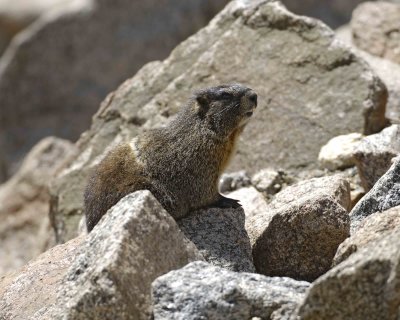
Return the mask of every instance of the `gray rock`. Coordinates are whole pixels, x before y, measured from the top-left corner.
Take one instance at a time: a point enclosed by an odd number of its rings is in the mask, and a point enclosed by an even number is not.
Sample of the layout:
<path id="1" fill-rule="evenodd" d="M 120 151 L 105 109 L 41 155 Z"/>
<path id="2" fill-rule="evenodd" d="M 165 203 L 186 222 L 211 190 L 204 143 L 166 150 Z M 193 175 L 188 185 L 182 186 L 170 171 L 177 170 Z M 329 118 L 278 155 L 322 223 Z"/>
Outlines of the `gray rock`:
<path id="1" fill-rule="evenodd" d="M 0 319 L 15 320 L 29 319 L 33 315 L 41 309 L 45 309 L 56 301 L 56 293 L 62 285 L 63 279 L 79 250 L 84 240 L 84 236 L 73 239 L 64 244 L 56 246 L 42 254 L 17 271 L 5 275 L 0 278 Z"/>
<path id="2" fill-rule="evenodd" d="M 151 313 L 151 303 L 150 290 L 152 281 L 168 271 L 182 267 L 191 261 L 203 259 L 193 244 L 184 237 L 173 219 L 161 206 L 149 191 L 139 191 L 125 197 L 109 210 L 99 223 L 88 235 L 79 254 L 68 271 L 63 286 L 59 292 L 55 305 L 44 313 L 40 314 L 41 319 L 51 318 L 56 319 L 148 319 Z"/>
<path id="3" fill-rule="evenodd" d="M 376 212 L 364 219 L 359 228 L 352 236 L 344 241 L 339 247 L 333 261 L 333 265 L 337 265 L 346 259 L 352 254 L 365 246 L 369 243 L 383 237 L 383 236 L 396 229 L 400 229 L 400 205 L 382 212 Z"/>
<path id="4" fill-rule="evenodd" d="M 185 236 L 195 244 L 207 262 L 233 271 L 242 272 L 255 272 L 252 256 L 249 238 L 245 229 L 245 216 L 242 208 L 234 209 L 228 209 L 210 208 L 193 212 L 189 216 L 179 220 L 178 224 Z"/>
<path id="5" fill-rule="evenodd" d="M 226 173 L 221 176 L 219 183 L 219 190 L 221 193 L 225 193 L 239 189 L 250 185 L 251 183 L 250 178 L 244 170 L 239 171 L 231 173 Z"/>
<path id="6" fill-rule="evenodd" d="M 321 148 L 318 158 L 318 160 L 322 167 L 332 171 L 347 168 L 355 165 L 355 160 L 354 156 L 356 149 L 360 142 L 363 137 L 363 135 L 359 133 L 352 133 L 347 135 L 343 135 L 335 137 L 328 141 L 328 143 Z"/>
<path id="7" fill-rule="evenodd" d="M 226 196 L 233 199 L 239 200 L 244 210 L 246 219 L 245 220 L 246 223 L 251 216 L 264 213 L 268 209 L 267 203 L 262 193 L 258 192 L 254 187 L 247 187 L 231 192 Z"/>
<path id="8" fill-rule="evenodd" d="M 346 23 L 350 20 L 352 13 L 356 6 L 366 0 L 309 0 L 305 1 L 291 0 L 282 0 L 289 10 L 297 14 L 302 15 L 313 17 L 321 20 L 332 28 L 336 28 Z M 400 3 L 400 0 L 390 0 L 389 2 Z"/>
<path id="9" fill-rule="evenodd" d="M 48 189 L 48 182 L 55 177 L 66 160 L 74 155 L 77 149 L 71 142 L 53 137 L 49 137 L 40 141 L 28 154 L 24 160 L 22 166 L 10 180 L 0 186 L 0 215 L 1 219 L 0 228 L 0 275 L 18 268 L 37 256 L 48 248 L 54 245 L 54 238 L 48 215 L 50 195 Z"/>
<path id="10" fill-rule="evenodd" d="M 385 174 L 391 165 L 391 160 L 398 155 L 400 155 L 400 125 L 393 125 L 376 134 L 368 136 L 362 139 L 355 152 L 354 155 L 355 160 L 361 180 L 363 186 L 366 191 L 370 190 L 383 174 Z"/>
<path id="11" fill-rule="evenodd" d="M 329 269 L 338 246 L 349 236 L 349 221 L 347 210 L 350 204 L 350 190 L 348 181 L 338 176 L 316 178 L 290 186 L 278 193 L 265 212 L 251 217 L 245 224 L 251 241 L 254 261 L 257 271 L 268 276 L 285 276 L 303 280 L 312 281 Z"/>
<path id="12" fill-rule="evenodd" d="M 371 54 L 358 48 L 353 44 L 350 26 L 346 25 L 336 30 L 336 34 L 339 39 L 352 47 L 358 57 L 359 56 L 367 62 L 385 84 L 389 92 L 388 101 L 386 108 L 386 117 L 394 121 L 398 121 L 400 118 L 400 65 L 391 61 Z"/>
<path id="13" fill-rule="evenodd" d="M 73 1 L 77 6 L 81 5 L 83 8 L 89 4 L 89 0 L 20 0 L 16 1 L 8 0 L 2 0 L 0 3 L 0 56 L 9 43 L 13 36 L 22 30 L 42 15 L 51 10 L 57 9 L 58 10 L 65 6 L 69 6 Z"/>
<path id="14" fill-rule="evenodd" d="M 255 174 L 253 176 L 251 180 L 252 185 L 259 191 L 263 193 L 267 197 L 275 194 L 278 192 L 286 185 L 290 182 L 290 178 L 286 174 L 284 171 L 280 170 L 277 171 L 273 169 L 267 168 L 261 170 Z"/>
<path id="15" fill-rule="evenodd" d="M 400 157 L 398 157 L 393 159 L 393 163 L 389 170 L 378 180 L 374 186 L 357 204 L 350 213 L 352 235 L 356 229 L 357 230 L 362 220 L 368 216 L 376 212 L 381 212 L 396 206 L 400 205 Z"/>
<path id="16" fill-rule="evenodd" d="M 227 171 L 247 170 L 250 175 L 268 166 L 298 171 L 316 167 L 316 159 L 321 146 L 334 136 L 354 132 L 374 133 L 381 130 L 386 123 L 384 116 L 386 99 L 386 89 L 369 67 L 334 38 L 334 33 L 323 24 L 313 19 L 293 15 L 275 1 L 256 0 L 252 1 L 233 1 L 203 29 L 178 46 L 165 61 L 152 63 L 146 66 L 107 98 L 94 118 L 92 128 L 78 141 L 82 154 L 71 164 L 69 172 L 56 183 L 52 191 L 54 197 L 52 215 L 60 227 L 57 231 L 59 241 L 65 241 L 76 234 L 77 217 L 82 211 L 82 195 L 88 171 L 102 155 L 106 147 L 118 141 L 128 139 L 144 129 L 162 125 L 173 115 L 188 98 L 193 90 L 226 82 L 242 82 L 255 90 L 259 95 L 259 105 L 253 119 L 246 128 L 238 144 L 238 152 Z"/>
<path id="17" fill-rule="evenodd" d="M 226 4 L 229 0 L 169 0 L 162 3 L 156 0 L 133 2 L 129 0 L 108 1 L 104 0 L 64 0 L 64 6 L 59 6 L 43 15 L 15 37 L 0 61 L 0 97 L 2 112 L 0 119 L 0 156 L 7 166 L 8 177 L 13 171 L 12 164 L 17 162 L 40 138 L 50 135 L 76 140 L 90 125 L 91 118 L 106 95 L 123 81 L 134 74 L 143 64 L 153 60 L 164 59 L 176 45 L 202 27 Z"/>
<path id="18" fill-rule="evenodd" d="M 299 308 L 297 319 L 306 320 L 334 319 L 371 320 L 390 320 L 398 319 L 400 300 L 399 274 L 400 250 L 400 229 L 377 241 L 371 243 L 351 256 L 346 260 L 329 271 L 314 282 L 307 293 L 304 301 Z"/>
<path id="19" fill-rule="evenodd" d="M 350 211 L 366 193 L 365 189 L 362 186 L 361 180 L 356 167 L 352 167 L 345 170 L 341 171 L 341 174 L 349 181 L 350 185 L 350 192 L 351 204 L 349 208 Z"/>
<path id="20" fill-rule="evenodd" d="M 286 278 L 271 278 L 256 274 L 242 273 L 236 273 L 213 266 L 203 262 L 194 262 L 179 270 L 172 271 L 156 279 L 152 285 L 152 292 L 154 308 L 154 320 L 180 320 L 201 319 L 218 320 L 229 319 L 234 320 L 251 319 L 269 319 L 272 313 L 284 308 L 292 311 L 301 300 L 310 283 Z"/>
<path id="21" fill-rule="evenodd" d="M 394 3 L 383 1 L 377 2 L 366 2 L 358 6 L 353 12 L 351 23 L 353 38 L 353 42 L 360 48 L 375 55 L 400 63 L 400 3 Z"/>
<path id="22" fill-rule="evenodd" d="M 340 0 L 309 0 L 305 1 L 291 0 L 281 0 L 287 6 L 289 10 L 297 14 L 309 16 L 317 18 L 321 20 L 332 28 L 337 27 L 350 20 L 352 11 L 357 5 L 366 0 L 348 0 L 344 1 Z"/>

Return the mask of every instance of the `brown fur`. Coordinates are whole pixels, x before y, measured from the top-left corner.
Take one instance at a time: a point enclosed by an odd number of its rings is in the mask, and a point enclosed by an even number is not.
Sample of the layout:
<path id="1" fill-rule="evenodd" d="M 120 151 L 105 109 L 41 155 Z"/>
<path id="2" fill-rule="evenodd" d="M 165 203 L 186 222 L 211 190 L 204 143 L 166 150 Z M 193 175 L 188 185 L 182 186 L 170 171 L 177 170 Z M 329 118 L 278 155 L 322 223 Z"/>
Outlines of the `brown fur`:
<path id="1" fill-rule="evenodd" d="M 231 158 L 237 140 L 249 116 L 256 106 L 256 94 L 249 89 L 239 85 L 228 85 L 203 90 L 197 93 L 167 127 L 149 131 L 135 138 L 133 142 L 121 144 L 109 153 L 94 170 L 85 191 L 85 211 L 88 230 L 92 229 L 106 212 L 124 196 L 138 190 L 149 189 L 169 213 L 176 219 L 183 217 L 192 210 L 211 205 L 223 207 L 238 207 L 237 201 L 223 197 L 218 192 L 218 179 Z"/>

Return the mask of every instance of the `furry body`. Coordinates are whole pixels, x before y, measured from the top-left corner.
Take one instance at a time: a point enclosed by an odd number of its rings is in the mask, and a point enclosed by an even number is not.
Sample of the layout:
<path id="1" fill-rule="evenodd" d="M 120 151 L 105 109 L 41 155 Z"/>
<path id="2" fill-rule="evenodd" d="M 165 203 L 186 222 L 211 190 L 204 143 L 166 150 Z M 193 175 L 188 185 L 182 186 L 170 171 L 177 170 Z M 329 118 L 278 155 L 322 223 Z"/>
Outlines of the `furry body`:
<path id="1" fill-rule="evenodd" d="M 94 171 L 85 190 L 85 211 L 88 230 L 92 229 L 106 212 L 124 196 L 135 191 L 145 189 L 150 190 L 167 211 L 176 219 L 183 217 L 193 210 L 212 205 L 223 207 L 240 206 L 236 200 L 226 198 L 218 193 L 218 180 L 233 153 L 237 139 L 251 115 L 257 103 L 257 96 L 252 90 L 240 85 L 226 85 L 207 89 L 197 92 L 187 105 L 183 107 L 176 117 L 167 127 L 151 130 L 140 135 L 128 143 L 121 144 L 111 151 L 101 162 Z"/>

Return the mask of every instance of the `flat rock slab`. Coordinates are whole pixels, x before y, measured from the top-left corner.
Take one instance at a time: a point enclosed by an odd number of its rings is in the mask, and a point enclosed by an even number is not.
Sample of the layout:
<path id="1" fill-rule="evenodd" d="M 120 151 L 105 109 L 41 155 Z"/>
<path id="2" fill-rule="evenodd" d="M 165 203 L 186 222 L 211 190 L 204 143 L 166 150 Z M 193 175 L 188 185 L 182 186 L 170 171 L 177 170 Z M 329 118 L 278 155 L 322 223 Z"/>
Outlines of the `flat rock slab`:
<path id="1" fill-rule="evenodd" d="M 151 304 L 150 289 L 152 281 L 168 271 L 182 267 L 192 261 L 204 259 L 192 243 L 186 239 L 171 216 L 166 212 L 149 191 L 139 191 L 125 197 L 112 208 L 107 213 L 87 236 L 79 255 L 75 259 L 66 276 L 63 286 L 59 292 L 56 303 L 50 308 L 41 314 L 39 319 L 68 319 L 72 320 L 83 319 L 148 319 L 151 313 Z"/>
<path id="2" fill-rule="evenodd" d="M 333 260 L 333 264 L 336 265 L 348 258 L 352 254 L 365 246 L 369 243 L 378 239 L 384 236 L 388 233 L 396 229 L 400 229 L 400 205 L 382 212 L 377 212 L 372 214 L 363 220 L 358 230 L 349 238 L 344 241 L 339 247 Z"/>
<path id="3" fill-rule="evenodd" d="M 396 230 L 378 241 L 371 243 L 351 256 L 346 260 L 315 281 L 310 288 L 299 310 L 297 319 L 306 320 L 334 319 L 371 320 L 393 320 L 398 318 L 400 302 L 400 288 L 398 282 L 399 277 L 400 249 L 400 230 Z"/>
<path id="4" fill-rule="evenodd" d="M 352 234 L 358 229 L 362 221 L 368 216 L 376 212 L 381 212 L 396 206 L 400 205 L 400 156 L 393 159 L 393 163 L 389 170 L 379 179 L 373 187 L 354 207 L 350 213 L 351 225 Z"/>
<path id="5" fill-rule="evenodd" d="M 250 238 L 252 246 L 254 263 L 258 272 L 270 276 L 287 276 L 296 279 L 311 281 L 327 271 L 330 267 L 337 248 L 349 235 L 350 224 L 347 209 L 350 203 L 350 190 L 349 183 L 343 178 L 336 176 L 310 179 L 288 187 L 276 195 L 275 199 L 270 203 L 266 211 L 250 217 L 246 225 Z"/>
<path id="6" fill-rule="evenodd" d="M 277 278 L 266 277 L 258 274 L 242 273 L 233 272 L 201 262 L 194 262 L 179 270 L 172 271 L 156 279 L 152 285 L 152 293 L 154 308 L 154 320 L 186 320 L 197 319 L 220 320 L 226 319 L 237 320 L 250 319 L 254 317 L 261 317 L 258 319 L 269 319 L 274 313 L 278 313 L 284 307 L 286 312 L 294 309 L 304 296 L 306 290 L 309 286 L 309 283 L 288 278 Z"/>
<path id="7" fill-rule="evenodd" d="M 259 106 L 239 141 L 238 152 L 229 169 L 235 171 L 244 169 L 252 174 L 266 167 L 276 167 L 298 171 L 315 167 L 319 149 L 332 137 L 352 132 L 374 133 L 380 131 L 386 123 L 385 108 L 387 93 L 383 84 L 365 63 L 335 39 L 333 32 L 319 21 L 294 15 L 286 10 L 279 2 L 259 0 L 255 1 L 233 1 L 204 28 L 177 47 L 165 61 L 148 64 L 107 98 L 94 118 L 92 128 L 83 135 L 79 142 L 81 154 L 71 165 L 69 173 L 59 180 L 53 190 L 55 204 L 53 214 L 63 229 L 56 231 L 61 242 L 74 235 L 73 224 L 67 221 L 82 212 L 81 194 L 85 184 L 88 170 L 100 158 L 107 146 L 129 138 L 146 129 L 161 125 L 177 112 L 194 90 L 218 84 L 236 82 L 242 83 L 255 90 L 259 97 Z"/>
<path id="8" fill-rule="evenodd" d="M 225 268 L 232 271 L 243 272 L 255 272 L 255 268 L 253 262 L 250 241 L 245 228 L 245 215 L 242 208 L 234 209 L 228 209 L 211 208 L 193 212 L 189 216 L 179 220 L 177 223 L 186 237 L 194 243 L 206 261 L 213 265 Z"/>

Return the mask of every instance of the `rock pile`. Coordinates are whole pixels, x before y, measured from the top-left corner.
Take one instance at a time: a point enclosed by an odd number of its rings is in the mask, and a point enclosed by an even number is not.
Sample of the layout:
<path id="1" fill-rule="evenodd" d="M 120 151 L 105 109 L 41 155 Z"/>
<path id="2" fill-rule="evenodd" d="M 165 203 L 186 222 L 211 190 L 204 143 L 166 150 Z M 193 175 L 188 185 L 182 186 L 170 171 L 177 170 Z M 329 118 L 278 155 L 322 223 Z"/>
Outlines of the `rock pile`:
<path id="1" fill-rule="evenodd" d="M 187 99 L 193 90 L 225 82 L 243 82 L 259 94 L 259 108 L 240 139 L 237 154 L 230 170 L 246 170 L 250 175 L 267 167 L 280 168 L 297 172 L 318 167 L 315 160 L 322 146 L 334 136 L 354 132 L 369 134 L 380 131 L 386 124 L 385 114 L 386 88 L 365 63 L 335 39 L 333 32 L 320 22 L 290 13 L 278 1 L 233 1 L 203 29 L 179 45 L 164 62 L 152 62 L 145 66 L 132 78 L 128 80 L 116 91 L 110 94 L 94 117 L 92 127 L 79 141 L 80 155 L 71 163 L 69 172 L 55 182 L 52 192 L 54 206 L 51 213 L 54 219 L 58 241 L 62 242 L 76 236 L 76 225 L 82 213 L 82 194 L 88 173 L 110 147 L 134 136 L 143 130 L 161 125 L 170 119 Z"/>
<path id="2" fill-rule="evenodd" d="M 82 216 L 82 190 L 87 174 L 102 158 L 109 148 L 149 128 L 160 126 L 171 118 L 192 89 L 218 82 L 243 81 L 259 93 L 259 106 L 252 122 L 246 127 L 236 160 L 229 170 L 242 170 L 222 177 L 221 188 L 229 197 L 239 199 L 244 207 L 235 209 L 203 208 L 175 222 L 148 190 L 138 191 L 123 198 L 105 214 L 92 231 L 51 249 L 30 262 L 23 268 L 0 278 L 0 319 L 189 319 L 252 319 L 291 320 L 352 319 L 397 320 L 400 310 L 400 250 L 400 167 L 399 126 L 388 122 L 385 116 L 386 91 L 384 86 L 358 54 L 341 44 L 327 27 L 317 21 L 291 14 L 278 1 L 254 0 L 232 2 L 206 27 L 177 47 L 168 59 L 147 65 L 107 98 L 94 118 L 91 129 L 84 134 L 77 145 L 78 150 L 52 185 L 51 218 L 58 242 L 62 242 L 78 234 L 77 226 Z M 361 199 L 353 195 L 354 190 L 363 186 L 365 194 Z"/>

